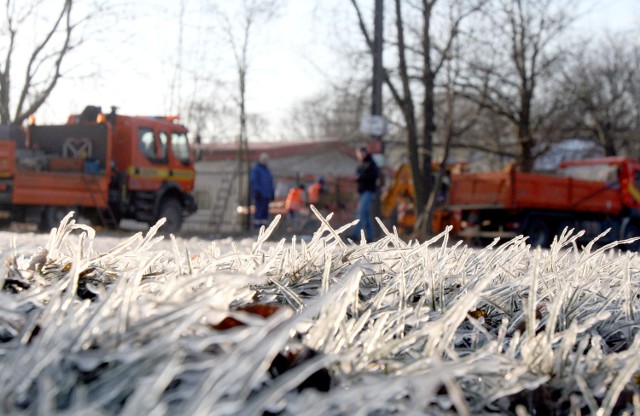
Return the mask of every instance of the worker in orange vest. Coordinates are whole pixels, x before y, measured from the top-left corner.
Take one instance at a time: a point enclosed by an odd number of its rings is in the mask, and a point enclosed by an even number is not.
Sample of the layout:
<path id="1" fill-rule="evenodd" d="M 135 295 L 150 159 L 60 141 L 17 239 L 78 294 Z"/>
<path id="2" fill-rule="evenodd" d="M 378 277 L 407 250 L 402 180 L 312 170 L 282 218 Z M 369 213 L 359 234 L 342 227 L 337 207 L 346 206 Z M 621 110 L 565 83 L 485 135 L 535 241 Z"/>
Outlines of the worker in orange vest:
<path id="1" fill-rule="evenodd" d="M 324 179 L 318 176 L 317 181 L 310 185 L 308 192 L 308 203 L 320 208 L 321 197 L 324 192 Z"/>
<path id="2" fill-rule="evenodd" d="M 297 186 L 290 189 L 285 202 L 285 208 L 289 215 L 292 220 L 296 217 L 296 214 L 302 212 L 305 207 L 305 193 L 304 195 L 305 187 L 303 184 Z"/>

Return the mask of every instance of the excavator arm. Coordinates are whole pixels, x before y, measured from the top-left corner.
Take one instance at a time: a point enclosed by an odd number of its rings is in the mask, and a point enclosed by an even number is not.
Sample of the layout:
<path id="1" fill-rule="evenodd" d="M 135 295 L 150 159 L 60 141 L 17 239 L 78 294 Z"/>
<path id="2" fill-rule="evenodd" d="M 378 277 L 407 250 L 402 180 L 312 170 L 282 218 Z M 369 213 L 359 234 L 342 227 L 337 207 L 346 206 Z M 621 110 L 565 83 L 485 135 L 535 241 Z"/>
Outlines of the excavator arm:
<path id="1" fill-rule="evenodd" d="M 413 184 L 413 180 L 409 164 L 401 164 L 396 173 L 392 183 L 383 196 L 381 209 L 383 217 L 388 217 L 392 215 L 394 210 L 398 204 L 399 198 L 408 198 L 413 202 L 415 199 L 415 192 Z"/>
<path id="2" fill-rule="evenodd" d="M 381 213 L 383 217 L 389 218 L 396 214 L 395 223 L 402 231 L 407 232 L 411 230 L 415 224 L 415 214 L 414 210 L 415 198 L 415 192 L 411 170 L 409 164 L 406 163 L 401 165 L 396 172 L 394 179 L 390 186 L 383 195 L 381 205 Z"/>

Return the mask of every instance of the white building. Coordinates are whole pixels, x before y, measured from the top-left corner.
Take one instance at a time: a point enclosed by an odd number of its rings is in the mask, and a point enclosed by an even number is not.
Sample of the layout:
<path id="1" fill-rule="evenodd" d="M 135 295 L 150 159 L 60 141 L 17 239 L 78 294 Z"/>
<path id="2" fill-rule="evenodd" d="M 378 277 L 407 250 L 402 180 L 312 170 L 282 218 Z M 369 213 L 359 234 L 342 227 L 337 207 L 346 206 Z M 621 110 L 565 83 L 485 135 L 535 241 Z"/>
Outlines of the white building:
<path id="1" fill-rule="evenodd" d="M 355 157 L 355 148 L 337 140 L 323 142 L 293 142 L 249 143 L 249 157 L 251 167 L 256 162 L 260 154 L 266 152 L 269 156 L 269 167 L 272 173 L 276 187 L 276 200 L 283 200 L 291 186 L 301 183 L 309 184 L 321 175 L 329 185 L 334 186 L 344 201 L 345 211 L 343 215 L 352 218 L 351 206 L 355 197 L 355 171 L 358 163 Z M 183 231 L 199 231 L 218 233 L 231 233 L 241 231 L 243 218 L 238 208 L 247 205 L 248 177 L 244 174 L 239 176 L 239 172 L 246 172 L 246 168 L 241 170 L 238 165 L 238 149 L 235 143 L 207 144 L 194 146 L 198 156 L 196 164 L 196 178 L 194 194 L 198 204 L 198 211 L 186 220 L 183 227 Z"/>

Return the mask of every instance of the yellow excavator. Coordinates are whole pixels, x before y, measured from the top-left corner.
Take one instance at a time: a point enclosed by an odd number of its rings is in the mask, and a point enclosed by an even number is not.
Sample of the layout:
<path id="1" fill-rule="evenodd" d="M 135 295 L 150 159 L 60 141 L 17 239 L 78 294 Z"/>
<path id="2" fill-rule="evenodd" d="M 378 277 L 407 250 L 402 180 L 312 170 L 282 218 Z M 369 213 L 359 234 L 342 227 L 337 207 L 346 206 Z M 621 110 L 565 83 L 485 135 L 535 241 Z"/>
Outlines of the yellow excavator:
<path id="1" fill-rule="evenodd" d="M 412 232 L 416 222 L 415 195 L 415 191 L 411 169 L 409 163 L 402 163 L 396 171 L 393 181 L 383 194 L 381 205 L 381 213 L 384 218 L 392 219 L 393 223 L 397 228 L 399 233 L 407 235 Z M 455 213 L 447 208 L 446 204 L 441 203 L 436 208 L 433 215 L 432 224 L 432 231 L 436 234 L 442 232 L 448 224 L 453 226 L 452 235 L 455 235 L 459 230 L 459 225 Z M 451 174 L 452 170 L 463 168 L 459 164 L 454 166 L 447 166 L 447 175 Z M 438 164 L 434 163 L 431 170 L 435 173 L 439 168 Z M 446 203 L 446 192 L 441 196 Z"/>
<path id="2" fill-rule="evenodd" d="M 391 218 L 399 233 L 403 234 L 407 234 L 411 232 L 415 224 L 416 217 L 415 202 L 415 189 L 413 183 L 413 179 L 409 163 L 402 163 L 396 172 L 393 181 L 383 194 L 381 205 L 381 213 L 384 218 Z"/>

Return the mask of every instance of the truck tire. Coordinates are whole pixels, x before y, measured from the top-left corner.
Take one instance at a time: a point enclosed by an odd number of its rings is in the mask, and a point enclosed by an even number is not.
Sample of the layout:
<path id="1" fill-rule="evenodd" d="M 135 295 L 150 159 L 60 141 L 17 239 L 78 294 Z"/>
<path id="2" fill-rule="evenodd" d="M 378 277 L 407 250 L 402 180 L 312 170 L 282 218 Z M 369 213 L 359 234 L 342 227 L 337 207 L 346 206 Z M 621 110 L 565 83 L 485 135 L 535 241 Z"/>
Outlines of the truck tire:
<path id="1" fill-rule="evenodd" d="M 551 234 L 550 229 L 546 222 L 540 218 L 536 218 L 531 220 L 526 229 L 525 234 L 529 237 L 528 240 L 532 247 L 548 247 L 551 242 Z"/>
<path id="2" fill-rule="evenodd" d="M 176 233 L 180 231 L 183 220 L 182 212 L 183 212 L 182 206 L 178 200 L 172 198 L 161 201 L 161 205 L 158 219 L 163 218 L 167 218 L 165 223 L 160 230 L 165 233 Z"/>
<path id="3" fill-rule="evenodd" d="M 625 225 L 622 235 L 622 239 L 627 239 L 635 237 L 640 237 L 640 228 L 635 222 L 630 222 Z M 622 247 L 629 251 L 636 252 L 640 250 L 640 240 L 639 240 Z"/>
<path id="4" fill-rule="evenodd" d="M 58 227 L 62 219 L 67 215 L 69 211 L 73 210 L 73 207 L 52 206 L 48 206 L 43 209 L 40 225 L 38 224 L 39 231 L 44 232 L 50 232 L 52 228 Z"/>

